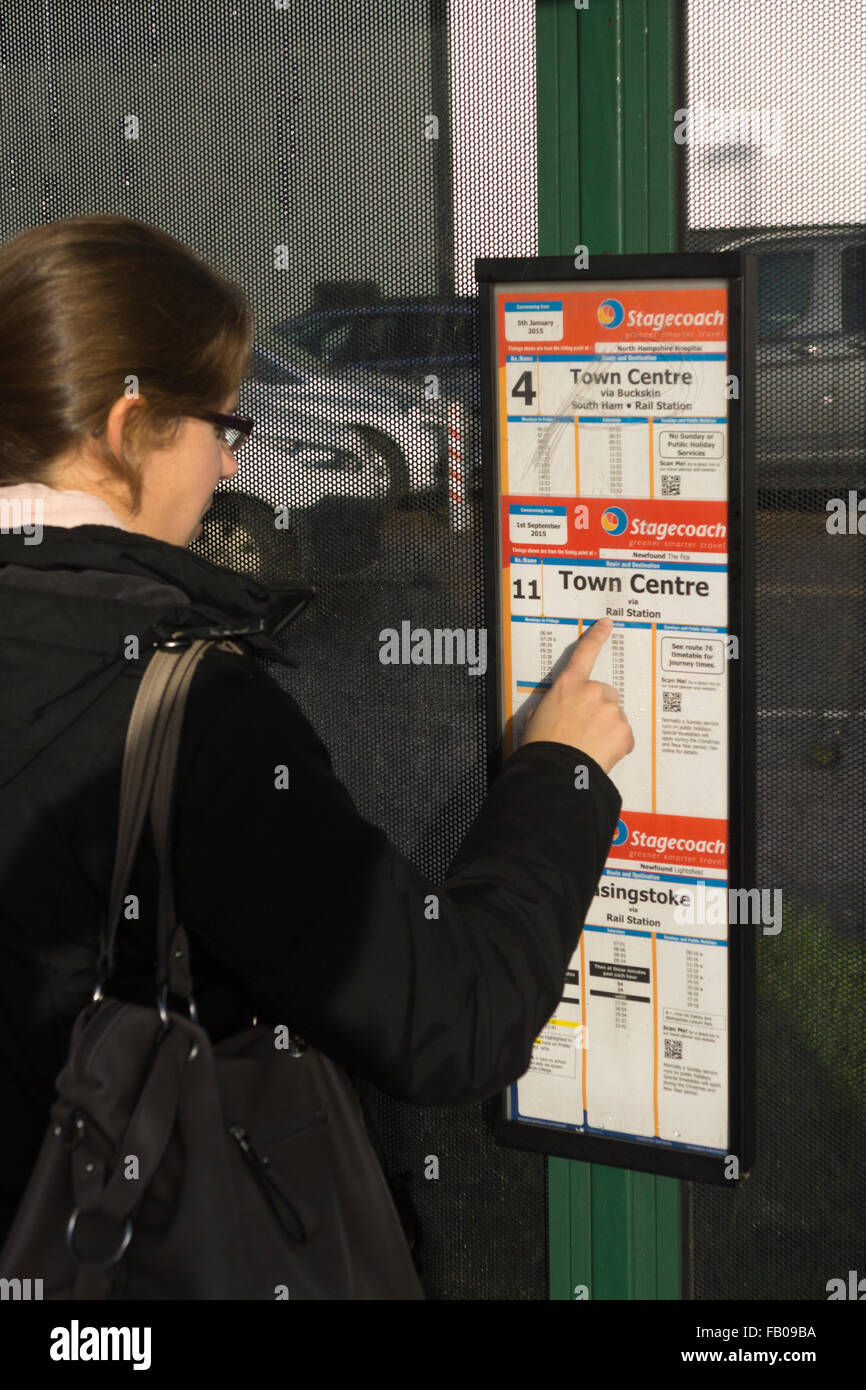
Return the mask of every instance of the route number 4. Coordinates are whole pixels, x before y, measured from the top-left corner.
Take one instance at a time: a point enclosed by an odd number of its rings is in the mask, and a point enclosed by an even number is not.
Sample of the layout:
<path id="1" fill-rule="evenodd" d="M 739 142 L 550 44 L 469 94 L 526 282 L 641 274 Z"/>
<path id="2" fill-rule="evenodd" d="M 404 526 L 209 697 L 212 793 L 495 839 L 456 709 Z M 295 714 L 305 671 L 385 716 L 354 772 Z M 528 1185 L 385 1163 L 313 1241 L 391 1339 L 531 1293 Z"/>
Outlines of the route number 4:
<path id="1" fill-rule="evenodd" d="M 538 394 L 533 388 L 532 371 L 527 369 L 520 376 L 512 388 L 511 395 L 516 398 L 522 398 L 525 402 L 527 406 L 530 406 Z"/>

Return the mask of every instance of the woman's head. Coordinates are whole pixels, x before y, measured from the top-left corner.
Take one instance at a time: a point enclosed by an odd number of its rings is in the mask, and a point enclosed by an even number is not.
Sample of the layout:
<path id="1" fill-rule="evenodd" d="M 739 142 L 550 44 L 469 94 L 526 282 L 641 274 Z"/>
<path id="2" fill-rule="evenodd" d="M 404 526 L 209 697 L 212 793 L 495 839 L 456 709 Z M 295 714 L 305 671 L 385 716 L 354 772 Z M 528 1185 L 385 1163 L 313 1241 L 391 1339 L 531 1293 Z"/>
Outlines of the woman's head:
<path id="1" fill-rule="evenodd" d="M 239 384 L 249 372 L 253 334 L 252 313 L 242 289 L 217 273 L 189 249 L 163 231 L 123 216 L 79 216 L 29 228 L 0 245 L 0 485 L 33 482 L 93 492 L 104 497 L 130 527 L 181 545 L 193 538 L 218 480 L 236 472 L 236 462 L 220 436 L 219 427 L 195 416 L 202 411 L 233 413 Z"/>

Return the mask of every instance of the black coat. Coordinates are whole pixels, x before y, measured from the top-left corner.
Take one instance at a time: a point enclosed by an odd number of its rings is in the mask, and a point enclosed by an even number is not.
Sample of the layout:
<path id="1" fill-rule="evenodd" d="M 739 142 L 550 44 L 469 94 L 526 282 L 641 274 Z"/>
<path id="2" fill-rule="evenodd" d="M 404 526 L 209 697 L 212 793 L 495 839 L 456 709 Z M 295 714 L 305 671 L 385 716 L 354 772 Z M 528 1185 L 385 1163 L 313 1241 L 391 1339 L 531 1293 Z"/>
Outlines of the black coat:
<path id="1" fill-rule="evenodd" d="M 358 1075 L 403 1100 L 436 1105 L 469 1104 L 500 1091 L 526 1072 L 534 1039 L 553 1012 L 613 836 L 622 800 L 613 782 L 591 758 L 562 743 L 534 743 L 513 754 L 492 786 L 443 883 L 433 884 L 357 811 L 308 719 L 255 658 L 278 650 L 266 638 L 289 612 L 290 598 L 156 539 L 106 525 L 44 528 L 42 544 L 27 545 L 21 535 L 0 535 L 0 1114 L 0 1243 L 5 1236 L 34 1162 L 75 1016 L 91 995 L 115 849 L 122 755 L 129 714 L 151 646 L 137 660 L 126 657 L 131 633 L 152 644 L 155 620 L 186 629 L 214 623 L 244 634 L 262 628 L 243 656 L 211 651 L 196 672 L 189 695 L 178 766 L 173 860 L 178 918 L 188 930 L 199 1019 L 215 1041 L 259 1019 L 289 1025 Z M 141 920 L 120 923 L 117 971 L 106 991 L 144 1004 L 153 1001 L 155 860 L 149 826 L 129 890 L 140 897 Z M 590 767 L 590 788 L 574 789 L 575 762 Z M 279 764 L 289 768 L 289 789 L 274 786 Z M 424 910 L 430 894 L 438 897 L 438 918 Z"/>

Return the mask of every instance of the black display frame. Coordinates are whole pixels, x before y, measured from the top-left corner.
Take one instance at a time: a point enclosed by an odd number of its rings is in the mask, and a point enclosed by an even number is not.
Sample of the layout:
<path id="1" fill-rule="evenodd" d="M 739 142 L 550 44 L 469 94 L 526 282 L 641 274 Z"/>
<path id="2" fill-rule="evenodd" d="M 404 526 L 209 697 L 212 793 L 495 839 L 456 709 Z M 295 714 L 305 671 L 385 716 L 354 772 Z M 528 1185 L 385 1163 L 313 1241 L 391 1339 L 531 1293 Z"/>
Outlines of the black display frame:
<path id="1" fill-rule="evenodd" d="M 487 738 L 487 782 L 497 777 L 504 759 L 504 693 L 501 688 L 501 482 L 498 446 L 498 364 L 495 286 L 520 289 L 521 283 L 651 280 L 727 280 L 729 314 L 726 370 L 738 382 L 738 394 L 728 400 L 728 634 L 738 637 L 739 655 L 728 671 L 728 889 L 755 887 L 756 704 L 755 661 L 755 316 L 757 261 L 754 252 L 666 253 L 592 255 L 588 267 L 577 270 L 571 257 L 481 258 L 475 260 L 475 277 L 478 282 L 484 544 L 484 591 L 488 617 Z M 728 964 L 728 1154 L 710 1154 L 654 1140 L 644 1141 L 568 1131 L 543 1122 L 507 1118 L 507 1092 L 501 1093 L 493 1134 L 497 1145 L 734 1188 L 747 1178 L 755 1162 L 755 940 L 758 924 L 729 925 Z M 732 1172 L 731 1155 L 737 1158 L 736 1172 Z"/>

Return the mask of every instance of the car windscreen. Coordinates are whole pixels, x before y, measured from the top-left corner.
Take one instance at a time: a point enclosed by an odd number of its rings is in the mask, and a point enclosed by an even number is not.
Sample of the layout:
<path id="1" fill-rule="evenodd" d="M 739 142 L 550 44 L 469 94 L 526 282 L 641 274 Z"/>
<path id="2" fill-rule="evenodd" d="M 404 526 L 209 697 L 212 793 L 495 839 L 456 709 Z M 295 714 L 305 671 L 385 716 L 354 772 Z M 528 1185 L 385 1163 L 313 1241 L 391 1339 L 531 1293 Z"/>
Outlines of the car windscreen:
<path id="1" fill-rule="evenodd" d="M 866 242 L 844 247 L 841 261 L 842 319 L 843 331 L 863 334 L 866 331 Z"/>
<path id="2" fill-rule="evenodd" d="M 433 357 L 437 323 L 436 314 L 419 309 L 400 312 L 391 310 L 366 315 L 356 326 L 352 341 L 353 361 L 372 366 L 393 367 L 428 360 Z"/>
<path id="3" fill-rule="evenodd" d="M 249 374 L 251 380 L 269 385 L 298 385 L 301 379 L 289 364 L 259 347 L 253 349 L 251 368 Z"/>
<path id="4" fill-rule="evenodd" d="M 759 339 L 777 338 L 788 335 L 805 316 L 810 303 L 814 258 L 814 251 L 808 248 L 763 251 L 758 258 L 757 295 L 757 335 Z"/>
<path id="5" fill-rule="evenodd" d="M 465 311 L 442 315 L 441 334 L 439 342 L 439 357 L 444 360 L 473 361 L 477 359 L 479 350 L 478 341 L 478 317 L 476 312 Z"/>

